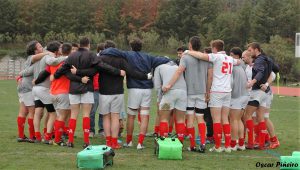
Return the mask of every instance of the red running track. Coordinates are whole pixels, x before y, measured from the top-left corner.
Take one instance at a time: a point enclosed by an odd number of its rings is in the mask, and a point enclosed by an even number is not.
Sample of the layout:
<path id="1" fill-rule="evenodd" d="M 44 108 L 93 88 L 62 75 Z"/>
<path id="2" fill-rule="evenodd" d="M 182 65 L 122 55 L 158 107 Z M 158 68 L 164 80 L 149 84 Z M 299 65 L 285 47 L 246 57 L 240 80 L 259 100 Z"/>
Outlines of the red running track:
<path id="1" fill-rule="evenodd" d="M 299 97 L 300 95 L 300 88 L 292 87 L 281 87 L 273 86 L 271 87 L 273 94 L 277 94 L 285 96 L 290 96 Z M 279 92 L 278 90 L 279 87 Z"/>

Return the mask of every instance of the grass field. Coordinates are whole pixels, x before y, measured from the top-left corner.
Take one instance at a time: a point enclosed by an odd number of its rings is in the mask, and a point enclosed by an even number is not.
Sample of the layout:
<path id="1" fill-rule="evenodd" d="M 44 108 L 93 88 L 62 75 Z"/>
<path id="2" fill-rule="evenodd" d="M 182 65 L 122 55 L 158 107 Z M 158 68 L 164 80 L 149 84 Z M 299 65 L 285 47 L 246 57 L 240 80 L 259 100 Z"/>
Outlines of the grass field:
<path id="1" fill-rule="evenodd" d="M 262 169 L 256 166 L 257 162 L 264 163 L 273 163 L 276 165 L 280 155 L 289 155 L 296 150 L 300 150 L 300 111 L 299 106 L 300 102 L 299 97 L 284 97 L 274 96 L 273 104 L 271 114 L 271 118 L 275 126 L 277 134 L 281 144 L 280 148 L 274 150 L 258 151 L 252 151 L 234 152 L 229 154 L 225 153 L 208 153 L 202 154 L 183 151 L 183 160 L 158 160 L 153 153 L 153 137 L 146 137 L 145 142 L 146 149 L 139 151 L 135 148 L 124 148 L 116 151 L 113 167 L 109 167 L 106 169 L 198 169 Z M 0 169 L 41 169 L 45 170 L 52 169 L 76 169 L 76 153 L 82 150 L 81 146 L 83 141 L 82 135 L 81 121 L 78 121 L 76 132 L 75 149 L 53 146 L 42 144 L 16 143 L 17 131 L 16 119 L 18 112 L 18 101 L 15 81 L 11 80 L 9 81 L 0 81 L 0 113 L 1 117 L 0 121 L 1 129 L 0 127 L 1 136 L 0 141 L 1 145 L 0 150 Z M 153 130 L 154 116 L 156 111 L 154 102 L 151 112 L 151 119 L 149 131 Z M 104 144 L 106 140 L 98 137 L 91 140 L 91 144 Z M 136 135 L 134 138 L 134 145 L 137 141 Z M 186 141 L 185 146 L 188 146 L 188 141 Z M 27 124 L 25 133 L 27 134 Z"/>

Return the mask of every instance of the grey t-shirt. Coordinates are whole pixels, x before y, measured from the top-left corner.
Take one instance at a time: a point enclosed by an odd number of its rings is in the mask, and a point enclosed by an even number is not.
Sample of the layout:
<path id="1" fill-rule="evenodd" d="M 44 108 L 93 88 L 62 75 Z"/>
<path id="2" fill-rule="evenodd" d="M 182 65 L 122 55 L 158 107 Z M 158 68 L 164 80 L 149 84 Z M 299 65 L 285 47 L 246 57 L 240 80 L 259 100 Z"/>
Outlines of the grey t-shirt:
<path id="1" fill-rule="evenodd" d="M 184 71 L 187 88 L 187 94 L 190 95 L 194 95 L 205 94 L 206 92 L 207 79 L 208 69 L 211 68 L 212 68 L 212 64 L 206 61 L 200 60 L 193 57 L 189 55 L 185 54 L 181 59 L 180 62 L 180 66 L 184 67 L 185 69 L 185 73 Z"/>
<path id="2" fill-rule="evenodd" d="M 247 78 L 246 73 L 243 67 L 243 65 L 237 65 L 233 67 L 232 76 L 232 89 L 231 94 L 232 98 L 237 98 L 242 96 L 246 96 L 248 95 L 248 91 L 246 87 L 247 85 Z"/>
<path id="3" fill-rule="evenodd" d="M 161 89 L 161 87 L 167 85 L 178 68 L 178 66 L 173 62 L 168 62 L 168 63 L 157 66 L 154 73 L 154 86 L 158 91 L 158 93 Z M 171 88 L 172 89 L 177 89 L 186 90 L 187 88 L 185 80 L 182 74 L 179 78 Z"/>

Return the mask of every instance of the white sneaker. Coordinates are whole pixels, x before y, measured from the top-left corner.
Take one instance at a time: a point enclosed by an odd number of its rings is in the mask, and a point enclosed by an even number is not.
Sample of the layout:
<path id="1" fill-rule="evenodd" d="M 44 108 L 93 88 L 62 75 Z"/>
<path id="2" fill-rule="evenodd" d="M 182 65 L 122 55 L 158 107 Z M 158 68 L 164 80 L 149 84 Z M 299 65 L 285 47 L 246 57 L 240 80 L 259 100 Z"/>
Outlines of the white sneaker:
<path id="1" fill-rule="evenodd" d="M 237 151 L 237 147 L 238 148 L 236 144 L 234 147 L 230 147 L 231 150 L 233 151 Z"/>
<path id="2" fill-rule="evenodd" d="M 93 133 L 95 132 L 90 132 L 89 134 L 89 138 L 93 138 L 95 134 Z"/>
<path id="3" fill-rule="evenodd" d="M 210 152 L 216 152 L 220 153 L 223 152 L 223 148 L 221 147 L 220 146 L 217 150 L 215 147 L 215 146 L 209 149 Z"/>
<path id="4" fill-rule="evenodd" d="M 138 142 L 137 149 L 137 150 L 141 150 L 145 148 L 145 146 L 139 143 Z"/>
<path id="5" fill-rule="evenodd" d="M 126 143 L 123 144 L 124 147 L 132 147 L 133 145 L 131 140 L 128 144 Z"/>
<path id="6" fill-rule="evenodd" d="M 196 147 L 187 147 L 187 151 L 197 152 L 195 151 L 197 151 Z"/>
<path id="7" fill-rule="evenodd" d="M 241 146 L 238 145 L 237 148 L 237 150 L 242 151 L 246 150 L 245 145 Z"/>
<path id="8" fill-rule="evenodd" d="M 224 151 L 227 153 L 231 153 L 231 147 L 226 147 L 228 148 L 224 148 Z"/>

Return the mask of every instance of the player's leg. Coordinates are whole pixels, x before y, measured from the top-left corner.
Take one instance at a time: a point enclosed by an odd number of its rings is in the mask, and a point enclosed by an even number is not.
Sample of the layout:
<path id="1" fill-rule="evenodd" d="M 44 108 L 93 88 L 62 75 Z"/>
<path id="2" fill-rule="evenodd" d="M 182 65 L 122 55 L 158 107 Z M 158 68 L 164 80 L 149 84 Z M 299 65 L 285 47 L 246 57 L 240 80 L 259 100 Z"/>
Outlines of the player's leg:
<path id="1" fill-rule="evenodd" d="M 27 140 L 27 139 L 24 134 L 24 127 L 26 119 L 27 113 L 28 115 L 28 110 L 22 101 L 21 103 L 20 101 L 19 108 L 19 113 L 17 118 L 18 132 L 18 136 L 17 141 L 20 142 L 26 142 Z"/>
<path id="2" fill-rule="evenodd" d="M 221 152 L 223 151 L 221 147 L 222 130 L 221 119 L 221 114 L 222 104 L 220 100 L 220 96 L 216 93 L 211 93 L 210 102 L 209 100 L 209 105 L 213 122 L 213 130 L 214 134 L 215 146 L 209 150 L 213 152 L 215 151 L 217 152 Z"/>
<path id="3" fill-rule="evenodd" d="M 141 123 L 139 135 L 137 149 L 143 149 L 144 147 L 143 143 L 145 135 L 146 135 L 148 127 L 149 121 L 149 117 L 151 102 L 151 96 L 152 98 L 151 91 L 152 93 L 151 89 L 139 89 L 140 93 L 142 96 L 140 105 Z"/>
<path id="4" fill-rule="evenodd" d="M 157 102 L 157 109 L 155 121 L 154 131 L 153 135 L 156 136 L 159 134 L 160 129 L 158 128 L 160 128 L 159 123 L 160 125 L 159 114 L 159 102 Z"/>
<path id="5" fill-rule="evenodd" d="M 43 116 L 44 104 L 39 100 L 35 100 L 35 105 L 34 120 L 33 119 L 34 123 L 34 128 L 36 140 L 34 141 L 37 143 L 41 142 L 40 124 L 40 123 Z"/>

